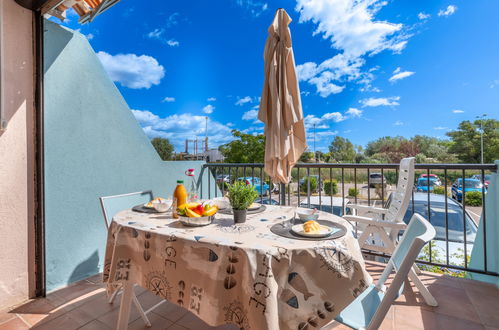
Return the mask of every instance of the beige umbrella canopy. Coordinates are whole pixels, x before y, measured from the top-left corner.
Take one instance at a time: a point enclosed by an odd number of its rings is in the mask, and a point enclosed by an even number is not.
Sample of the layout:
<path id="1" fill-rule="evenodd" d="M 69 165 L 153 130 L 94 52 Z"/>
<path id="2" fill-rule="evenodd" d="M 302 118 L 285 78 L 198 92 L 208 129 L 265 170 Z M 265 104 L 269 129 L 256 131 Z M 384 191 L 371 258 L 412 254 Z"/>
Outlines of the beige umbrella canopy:
<path id="1" fill-rule="evenodd" d="M 269 34 L 264 50 L 265 76 L 258 119 L 265 123 L 266 144 L 265 149 L 265 171 L 272 179 L 274 183 L 289 183 L 291 171 L 303 152 L 307 148 L 300 94 L 296 72 L 290 31 L 288 25 L 292 20 L 284 9 L 278 9 L 271 25 L 268 30 Z"/>

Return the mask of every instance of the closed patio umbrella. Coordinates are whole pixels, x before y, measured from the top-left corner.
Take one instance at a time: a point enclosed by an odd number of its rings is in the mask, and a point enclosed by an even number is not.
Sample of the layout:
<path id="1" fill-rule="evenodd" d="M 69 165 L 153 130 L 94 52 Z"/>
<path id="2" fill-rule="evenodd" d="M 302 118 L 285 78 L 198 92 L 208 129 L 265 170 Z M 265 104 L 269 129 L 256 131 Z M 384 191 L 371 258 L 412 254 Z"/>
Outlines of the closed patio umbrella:
<path id="1" fill-rule="evenodd" d="M 303 152 L 307 148 L 303 114 L 292 46 L 291 35 L 288 26 L 292 20 L 284 9 L 278 9 L 271 25 L 268 30 L 269 34 L 264 51 L 264 63 L 265 77 L 258 117 L 265 125 L 265 133 L 266 141 L 264 170 L 271 178 L 274 183 L 286 183 L 290 181 L 291 171 Z"/>

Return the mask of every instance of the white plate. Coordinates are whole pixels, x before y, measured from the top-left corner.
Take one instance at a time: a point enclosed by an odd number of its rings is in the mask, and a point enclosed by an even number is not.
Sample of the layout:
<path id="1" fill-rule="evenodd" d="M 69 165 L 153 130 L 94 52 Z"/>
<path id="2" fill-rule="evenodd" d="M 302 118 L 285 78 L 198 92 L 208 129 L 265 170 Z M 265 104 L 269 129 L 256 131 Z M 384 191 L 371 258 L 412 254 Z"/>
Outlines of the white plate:
<path id="1" fill-rule="evenodd" d="M 305 232 L 303 228 L 303 224 L 299 224 L 291 227 L 291 230 L 295 233 L 301 236 L 308 237 L 314 237 L 316 238 L 329 236 L 333 231 L 333 228 L 324 225 L 320 225 L 321 229 L 319 231 L 309 232 Z"/>
<path id="2" fill-rule="evenodd" d="M 252 203 L 249 207 L 248 209 L 249 211 L 254 210 L 256 210 L 260 208 L 261 206 L 261 204 L 259 203 Z"/>
<path id="3" fill-rule="evenodd" d="M 149 203 L 153 204 L 151 203 L 157 199 L 153 199 L 153 200 L 147 203 L 143 204 L 143 205 L 145 208 L 154 209 L 154 206 L 153 205 L 149 206 L 148 205 Z M 161 201 L 165 201 L 167 199 L 161 198 L 160 199 Z"/>

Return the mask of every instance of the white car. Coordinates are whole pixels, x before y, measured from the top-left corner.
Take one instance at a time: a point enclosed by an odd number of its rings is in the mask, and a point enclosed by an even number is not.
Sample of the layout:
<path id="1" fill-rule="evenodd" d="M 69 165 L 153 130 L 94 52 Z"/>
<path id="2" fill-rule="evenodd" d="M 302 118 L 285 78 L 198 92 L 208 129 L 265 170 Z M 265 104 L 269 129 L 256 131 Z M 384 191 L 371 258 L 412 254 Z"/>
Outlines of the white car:
<path id="1" fill-rule="evenodd" d="M 449 263 L 453 265 L 459 265 L 464 266 L 464 246 L 465 236 L 464 232 L 466 232 L 466 248 L 467 256 L 470 256 L 478 229 L 477 224 L 467 212 L 463 216 L 463 210 L 461 205 L 452 199 L 442 195 L 430 193 L 430 200 L 428 205 L 428 193 L 417 193 L 414 193 L 414 203 L 410 200 L 407 212 L 404 217 L 404 222 L 408 223 L 412 216 L 413 212 L 418 213 L 431 222 L 436 230 L 436 238 L 435 236 L 433 247 L 437 249 L 437 260 L 431 260 L 434 262 L 446 263 L 446 226 L 445 199 L 447 199 L 447 219 L 448 229 L 447 233 L 448 237 L 449 257 Z M 463 219 L 466 224 L 466 231 L 464 231 Z"/>
<path id="2" fill-rule="evenodd" d="M 387 182 L 385 176 L 380 173 L 370 173 L 369 176 L 368 184 L 369 188 L 373 188 L 376 186 L 374 185 L 379 185 L 383 184 L 385 187 Z"/>

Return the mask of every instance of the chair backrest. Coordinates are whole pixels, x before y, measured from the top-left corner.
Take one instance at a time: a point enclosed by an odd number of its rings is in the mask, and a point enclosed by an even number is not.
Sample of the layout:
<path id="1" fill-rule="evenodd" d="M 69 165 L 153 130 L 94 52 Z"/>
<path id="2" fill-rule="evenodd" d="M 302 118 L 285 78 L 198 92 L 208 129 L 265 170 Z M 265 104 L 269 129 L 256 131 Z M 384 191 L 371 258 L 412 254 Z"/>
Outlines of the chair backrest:
<path id="1" fill-rule="evenodd" d="M 397 222 L 403 222 L 403 218 L 406 212 L 412 193 L 414 185 L 415 167 L 415 158 L 413 157 L 402 159 L 400 163 L 398 179 L 396 190 L 392 195 L 387 214 L 386 213 L 385 219 L 386 221 Z"/>
<path id="2" fill-rule="evenodd" d="M 112 219 L 118 212 L 131 207 L 141 204 L 147 203 L 153 199 L 153 195 L 151 190 L 146 190 L 148 191 L 137 192 L 118 195 L 101 197 L 99 198 L 106 226 L 108 228 L 110 223 Z"/>
<path id="3" fill-rule="evenodd" d="M 370 322 L 368 329 L 377 329 L 380 325 L 394 300 L 399 296 L 403 289 L 403 284 L 411 269 L 423 246 L 434 238 L 436 234 L 434 227 L 425 219 L 420 215 L 415 213 L 410 220 L 409 224 L 390 259 L 376 286 L 378 288 L 383 287 L 384 283 L 392 271 L 395 270 L 396 274 L 391 284 L 385 294 Z"/>

